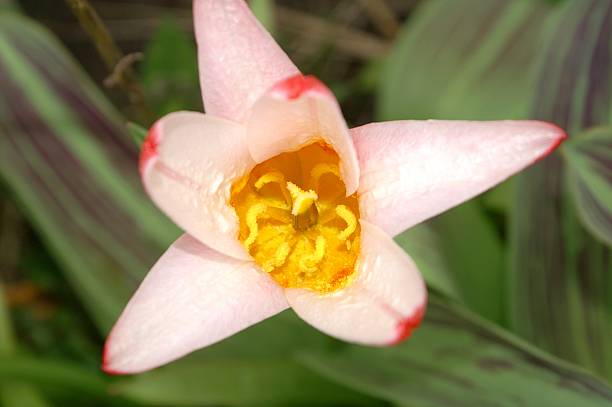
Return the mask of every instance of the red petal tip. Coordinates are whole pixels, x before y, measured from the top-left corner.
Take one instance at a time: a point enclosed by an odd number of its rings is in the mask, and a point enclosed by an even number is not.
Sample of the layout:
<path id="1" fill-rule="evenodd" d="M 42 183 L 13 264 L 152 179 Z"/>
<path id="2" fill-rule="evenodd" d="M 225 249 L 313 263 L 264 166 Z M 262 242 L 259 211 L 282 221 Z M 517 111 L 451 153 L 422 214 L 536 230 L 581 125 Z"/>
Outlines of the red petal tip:
<path id="1" fill-rule="evenodd" d="M 139 168 L 141 176 L 143 175 L 146 167 L 150 160 L 154 158 L 158 155 L 158 147 L 160 139 L 157 122 L 150 129 L 143 143 L 140 154 L 139 164 Z"/>
<path id="2" fill-rule="evenodd" d="M 420 324 L 425 314 L 426 304 L 419 306 L 411 316 L 397 323 L 397 335 L 395 339 L 389 345 L 396 345 L 402 342 L 411 336 L 413 330 L 417 328 Z"/>
<path id="3" fill-rule="evenodd" d="M 549 155 L 561 145 L 568 137 L 567 133 L 560 127 L 555 124 L 548 122 L 539 122 L 553 129 L 559 135 L 553 142 L 545 151 L 545 152 L 538 157 L 536 159 L 534 162 L 537 162 L 545 158 Z"/>
<path id="4" fill-rule="evenodd" d="M 102 363 L 101 370 L 105 373 L 111 375 L 123 375 L 127 373 L 125 373 L 114 369 L 110 367 L 109 343 L 111 338 L 112 332 L 110 333 L 104 345 L 102 359 Z"/>
<path id="5" fill-rule="evenodd" d="M 298 74 L 280 81 L 272 87 L 272 93 L 283 97 L 290 100 L 296 99 L 307 93 L 312 92 L 321 93 L 325 94 L 330 93 L 329 89 L 319 80 L 315 77 L 311 75 L 303 76 L 302 74 Z"/>
<path id="6" fill-rule="evenodd" d="M 122 372 L 115 370 L 107 366 L 103 365 L 102 364 L 101 370 L 105 373 L 109 375 L 117 376 L 120 375 L 126 375 L 127 373 Z"/>

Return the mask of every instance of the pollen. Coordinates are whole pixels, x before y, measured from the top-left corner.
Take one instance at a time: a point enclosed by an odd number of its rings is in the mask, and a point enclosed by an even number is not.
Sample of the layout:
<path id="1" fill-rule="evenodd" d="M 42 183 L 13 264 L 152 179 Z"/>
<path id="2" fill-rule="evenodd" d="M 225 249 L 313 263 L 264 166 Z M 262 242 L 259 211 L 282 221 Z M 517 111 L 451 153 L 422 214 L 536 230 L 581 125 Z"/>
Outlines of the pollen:
<path id="1" fill-rule="evenodd" d="M 345 286 L 353 276 L 360 249 L 359 207 L 356 194 L 347 197 L 339 169 L 339 157 L 330 146 L 320 143 L 314 143 L 297 151 L 285 153 L 270 159 L 256 166 L 248 173 L 234 182 L 231 192 L 230 203 L 235 210 L 240 223 L 239 239 L 255 261 L 266 272 L 280 285 L 287 288 L 303 288 L 319 292 L 332 292 Z"/>

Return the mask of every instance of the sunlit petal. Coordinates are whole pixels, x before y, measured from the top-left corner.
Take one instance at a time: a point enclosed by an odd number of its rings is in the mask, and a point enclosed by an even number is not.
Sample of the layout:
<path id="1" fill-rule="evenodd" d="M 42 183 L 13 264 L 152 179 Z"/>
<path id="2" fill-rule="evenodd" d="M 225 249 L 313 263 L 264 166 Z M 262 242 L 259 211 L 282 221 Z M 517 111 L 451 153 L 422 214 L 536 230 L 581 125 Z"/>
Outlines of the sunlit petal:
<path id="1" fill-rule="evenodd" d="M 363 219 L 377 225 L 391 235 L 395 235 L 488 189 L 553 151 L 566 136 L 561 129 L 549 123 L 534 121 L 499 121 L 483 122 L 461 121 L 396 121 L 368 124 L 351 130 L 360 161 L 361 175 L 359 192 Z"/>
<path id="2" fill-rule="evenodd" d="M 243 0 L 195 0 L 193 9 L 195 30 L 198 47 L 198 54 L 200 77 L 200 84 L 206 112 L 240 122 L 244 120 L 252 104 L 268 89 L 280 80 L 300 72 L 270 35 L 255 18 Z"/>
<path id="3" fill-rule="evenodd" d="M 181 357 L 195 350 L 214 343 L 287 308 L 287 304 L 282 289 L 252 263 L 238 260 L 225 256 L 203 245 L 189 235 L 184 235 L 175 242 L 153 267 L 129 303 L 107 339 L 103 364 L 105 372 L 117 374 L 134 373 L 151 369 Z"/>

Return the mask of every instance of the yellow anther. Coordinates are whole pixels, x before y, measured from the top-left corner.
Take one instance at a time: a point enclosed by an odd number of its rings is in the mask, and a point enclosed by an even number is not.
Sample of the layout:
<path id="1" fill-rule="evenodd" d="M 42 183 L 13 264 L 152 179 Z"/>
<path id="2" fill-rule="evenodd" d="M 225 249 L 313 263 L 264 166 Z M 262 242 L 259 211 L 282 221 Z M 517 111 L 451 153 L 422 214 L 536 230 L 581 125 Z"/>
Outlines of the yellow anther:
<path id="1" fill-rule="evenodd" d="M 287 188 L 291 196 L 293 201 L 291 211 L 291 215 L 296 216 L 305 213 L 315 202 L 318 198 L 317 193 L 312 190 L 306 191 L 303 190 L 299 187 L 291 182 L 287 182 Z"/>
<path id="2" fill-rule="evenodd" d="M 287 205 L 291 205 L 291 198 L 285 186 L 286 185 L 284 176 L 281 172 L 277 171 L 272 171 L 265 174 L 258 178 L 254 185 L 254 186 L 258 191 L 266 185 L 270 183 L 275 183 L 279 185 L 280 190 Z M 287 208 L 283 204 L 282 207 Z"/>
<path id="3" fill-rule="evenodd" d="M 322 163 L 315 165 L 312 169 L 310 173 L 310 185 L 312 185 L 315 190 L 319 190 L 319 182 L 321 177 L 325 174 L 331 173 L 340 178 L 339 170 L 337 165 L 329 163 Z"/>
<path id="4" fill-rule="evenodd" d="M 288 242 L 283 242 L 278 248 L 275 253 L 273 259 L 267 262 L 263 267 L 264 271 L 268 272 L 272 272 L 275 268 L 280 267 L 284 265 L 291 250 L 291 247 Z"/>
<path id="5" fill-rule="evenodd" d="M 322 235 L 318 235 L 316 239 L 315 244 L 315 249 L 313 253 L 309 255 L 303 257 L 300 261 L 300 267 L 303 271 L 310 272 L 316 271 L 316 266 L 322 261 L 326 251 L 326 240 Z"/>
<path id="6" fill-rule="evenodd" d="M 325 252 L 326 246 L 326 242 L 325 238 L 321 235 L 320 235 L 316 237 L 315 247 L 314 260 L 317 264 L 318 263 L 323 259 Z"/>
<path id="7" fill-rule="evenodd" d="M 249 230 L 249 234 L 243 243 L 247 250 L 248 251 L 250 247 L 256 240 L 258 233 L 258 219 L 261 215 L 265 213 L 268 207 L 265 203 L 256 203 L 248 209 L 246 216 L 246 224 Z"/>
<path id="8" fill-rule="evenodd" d="M 343 241 L 350 237 L 351 233 L 352 235 L 356 229 L 357 225 L 357 219 L 350 209 L 344 205 L 338 205 L 335 209 L 336 214 L 341 218 L 347 223 L 347 227 L 343 230 L 337 235 L 338 239 Z"/>

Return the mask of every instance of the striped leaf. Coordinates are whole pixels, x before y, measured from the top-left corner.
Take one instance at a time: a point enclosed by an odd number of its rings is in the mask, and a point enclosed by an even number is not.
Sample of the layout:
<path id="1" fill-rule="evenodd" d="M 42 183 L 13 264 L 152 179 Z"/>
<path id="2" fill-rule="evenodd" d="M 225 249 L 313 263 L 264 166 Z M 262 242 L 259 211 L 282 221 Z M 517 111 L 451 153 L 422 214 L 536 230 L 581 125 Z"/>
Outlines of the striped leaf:
<path id="1" fill-rule="evenodd" d="M 58 43 L 45 31 L 24 18 L 12 13 L 2 13 L 0 17 L 0 78 L 2 97 L 0 101 L 0 176 L 11 189 L 22 208 L 66 270 L 69 280 L 103 333 L 111 326 L 129 295 L 161 251 L 177 234 L 177 230 L 156 210 L 145 196 L 138 180 L 136 150 L 118 114 Z"/>
<path id="2" fill-rule="evenodd" d="M 429 288 L 454 299 L 460 299 L 461 296 L 456 281 L 452 278 L 452 274 L 448 270 L 448 265 L 446 260 L 442 254 L 442 246 L 438 235 L 434 232 L 432 228 L 425 224 L 422 224 L 407 230 L 394 238 L 397 244 L 408 252 L 417 265 Z"/>
<path id="3" fill-rule="evenodd" d="M 543 30 L 543 21 L 552 7 L 542 2 L 503 0 L 461 0 L 457 1 L 433 0 L 422 3 L 401 33 L 393 49 L 380 82 L 377 112 L 380 119 L 500 119 L 525 118 L 529 112 L 532 91 L 535 81 L 537 55 L 541 51 L 538 40 Z M 501 324 L 505 323 L 504 306 L 504 253 L 500 236 L 478 201 L 472 201 L 445 213 L 430 222 L 437 233 L 452 275 L 449 279 L 456 281 L 462 298 L 472 309 L 491 320 Z M 469 239 L 464 235 L 470 230 Z"/>
<path id="4" fill-rule="evenodd" d="M 556 153 L 519 177 L 511 225 L 512 262 L 509 298 L 511 326 L 517 332 L 537 345 L 569 360 L 579 363 L 612 380 L 612 348 L 609 341 L 612 336 L 612 260 L 610 250 L 582 226 L 568 188 L 568 172 L 560 155 Z M 577 132 L 588 127 L 610 123 L 612 67 L 610 55 L 610 39 L 612 23 L 612 2 L 605 0 L 574 0 L 564 2 L 549 23 L 546 50 L 542 57 L 533 110 L 534 117 L 555 122 L 570 131 L 570 142 L 565 153 L 576 172 L 576 150 L 582 143 Z M 581 199 L 589 200 L 589 194 L 597 193 L 600 204 L 611 205 L 605 190 L 595 186 L 591 178 L 586 179 Z M 605 157 L 605 151 L 598 148 L 597 157 Z"/>
<path id="5" fill-rule="evenodd" d="M 565 146 L 565 157 L 569 166 L 570 174 L 571 190 L 580 218 L 585 226 L 596 236 L 608 245 L 612 247 L 612 127 L 600 127 L 574 136 Z"/>
<path id="6" fill-rule="evenodd" d="M 380 85 L 377 109 L 379 118 L 386 120 L 399 119 L 500 119 L 523 118 L 529 113 L 529 95 L 535 82 L 535 58 L 540 50 L 538 39 L 542 30 L 542 22 L 550 9 L 550 5 L 536 1 L 490 0 L 431 0 L 422 3 L 399 36 L 390 56 Z"/>
<path id="7" fill-rule="evenodd" d="M 379 401 L 336 384 L 289 360 L 253 360 L 233 358 L 209 361 L 184 360 L 168 368 L 152 372 L 144 376 L 138 376 L 118 383 L 112 388 L 113 392 L 136 402 L 142 403 L 173 406 L 252 406 L 255 399 L 260 406 L 280 405 L 301 406 L 328 405 L 361 406 L 384 406 Z"/>
<path id="8" fill-rule="evenodd" d="M 398 346 L 380 349 L 351 346 L 333 352 L 303 353 L 301 359 L 307 366 L 332 379 L 398 405 L 432 407 L 488 406 L 581 407 L 609 406 L 612 402 L 612 389 L 603 382 L 560 361 L 535 350 L 519 340 L 471 314 L 455 309 L 435 300 L 430 303 L 423 326 L 415 332 L 413 338 Z"/>

